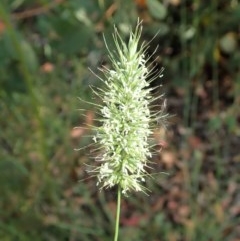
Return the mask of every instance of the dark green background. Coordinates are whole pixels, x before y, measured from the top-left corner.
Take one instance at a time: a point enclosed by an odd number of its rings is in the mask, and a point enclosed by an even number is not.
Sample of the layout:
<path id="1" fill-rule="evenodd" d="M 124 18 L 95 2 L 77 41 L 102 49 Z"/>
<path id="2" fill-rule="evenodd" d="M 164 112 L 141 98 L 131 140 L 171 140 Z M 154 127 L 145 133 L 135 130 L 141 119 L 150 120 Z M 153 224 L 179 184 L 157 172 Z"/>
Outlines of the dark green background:
<path id="1" fill-rule="evenodd" d="M 94 164 L 89 148 L 91 130 L 84 130 L 85 126 L 93 124 L 95 109 L 90 105 L 77 99 L 77 96 L 86 101 L 97 101 L 92 92 L 90 85 L 97 87 L 101 85 L 100 81 L 90 72 L 89 68 L 98 73 L 97 69 L 103 65 L 110 66 L 102 34 L 104 33 L 111 49 L 113 24 L 117 27 L 121 35 L 127 40 L 130 26 L 134 27 L 138 18 L 143 20 L 143 41 L 150 41 L 149 56 L 159 46 L 152 58 L 154 68 L 158 70 L 164 67 L 164 78 L 154 81 L 154 85 L 162 84 L 168 104 L 168 112 L 174 116 L 169 119 L 170 124 L 165 135 L 160 129 L 160 139 L 167 143 L 160 154 L 154 156 L 156 163 L 152 172 L 169 172 L 168 176 L 160 174 L 147 181 L 146 186 L 153 191 L 147 196 L 138 192 L 123 200 L 121 224 L 120 240 L 129 241 L 149 240 L 154 241 L 240 241 L 239 227 L 240 203 L 239 199 L 240 127 L 240 52 L 239 43 L 240 3 L 236 0 L 189 1 L 179 0 L 137 0 L 108 1 L 100 0 L 1 0 L 0 5 L 0 203 L 0 241 L 73 241 L 112 240 L 113 235 L 116 200 L 115 190 L 111 190 L 99 192 L 95 178 L 89 178 L 86 164 Z M 73 149 L 85 147 L 82 151 L 77 152 Z M 73 130 L 76 125 L 83 128 Z M 86 109 L 85 113 L 76 109 Z"/>

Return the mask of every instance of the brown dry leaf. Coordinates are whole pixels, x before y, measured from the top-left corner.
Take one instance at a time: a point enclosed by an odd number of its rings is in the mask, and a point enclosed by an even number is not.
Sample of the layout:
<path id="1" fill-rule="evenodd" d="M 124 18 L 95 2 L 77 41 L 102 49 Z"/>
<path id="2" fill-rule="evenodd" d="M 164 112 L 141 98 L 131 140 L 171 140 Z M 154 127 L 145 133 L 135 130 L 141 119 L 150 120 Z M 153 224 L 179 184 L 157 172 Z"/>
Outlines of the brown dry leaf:
<path id="1" fill-rule="evenodd" d="M 168 209 L 171 211 L 176 211 L 177 210 L 179 205 L 178 202 L 174 201 L 175 200 L 170 200 L 167 204 Z"/>
<path id="2" fill-rule="evenodd" d="M 228 209 L 228 207 L 229 207 L 232 200 L 232 197 L 228 197 L 228 195 L 221 203 L 222 207 L 224 210 Z"/>
<path id="3" fill-rule="evenodd" d="M 153 213 L 154 212 L 158 212 L 156 211 L 162 210 L 163 206 L 165 202 L 165 198 L 163 197 L 159 197 L 154 204 L 152 208 Z"/>
<path id="4" fill-rule="evenodd" d="M 42 72 L 47 73 L 51 73 L 54 69 L 54 65 L 52 64 L 53 63 L 48 62 L 44 63 L 41 67 Z"/>
<path id="5" fill-rule="evenodd" d="M 76 127 L 74 128 L 73 128 L 70 134 L 71 138 L 77 138 L 81 137 L 84 133 L 85 131 L 83 127 Z"/>
<path id="6" fill-rule="evenodd" d="M 167 142 L 163 140 L 159 140 L 158 143 L 159 147 L 162 148 L 167 148 L 168 147 L 168 143 Z"/>
<path id="7" fill-rule="evenodd" d="M 175 90 L 178 96 L 180 97 L 184 97 L 186 93 L 186 89 L 181 87 L 177 87 Z"/>
<path id="8" fill-rule="evenodd" d="M 175 173 L 174 177 L 171 179 L 172 184 L 177 184 L 182 185 L 183 181 L 185 177 L 184 178 L 184 173 L 182 171 L 178 171 L 180 172 Z M 179 167 L 181 167 L 180 164 Z"/>
<path id="9" fill-rule="evenodd" d="M 169 194 L 169 198 L 180 198 L 181 196 L 181 191 L 179 187 L 180 186 L 174 185 L 175 186 L 171 187 Z"/>
<path id="10" fill-rule="evenodd" d="M 231 195 L 235 193 L 238 188 L 238 184 L 236 183 L 237 182 L 231 181 L 228 183 L 228 187 L 227 191 L 229 195 Z"/>
<path id="11" fill-rule="evenodd" d="M 185 218 L 184 219 L 188 217 L 190 213 L 190 209 L 188 205 L 181 205 L 178 210 L 178 214 L 181 218 Z"/>
<path id="12" fill-rule="evenodd" d="M 73 200 L 74 202 L 78 207 L 86 203 L 87 202 L 85 198 L 81 197 L 74 197 Z"/>
<path id="13" fill-rule="evenodd" d="M 234 207 L 230 208 L 230 212 L 233 216 L 237 216 L 236 217 L 240 215 L 240 205 L 235 205 L 237 206 L 232 206 Z"/>
<path id="14" fill-rule="evenodd" d="M 106 10 L 105 14 L 105 18 L 107 19 L 111 18 L 116 11 L 118 7 L 116 3 L 114 3 Z"/>
<path id="15" fill-rule="evenodd" d="M 72 188 L 71 188 L 64 190 L 63 194 L 64 196 L 64 197 L 68 198 L 73 196 L 73 192 Z"/>
<path id="16" fill-rule="evenodd" d="M 141 217 L 139 214 L 136 214 L 131 216 L 127 218 L 122 217 L 124 218 L 121 219 L 121 224 L 125 225 L 123 226 L 128 226 L 135 227 L 139 226 L 140 222 L 144 219 L 146 219 L 146 216 L 142 215 Z"/>
<path id="17" fill-rule="evenodd" d="M 162 148 L 166 148 L 168 147 L 168 143 L 163 139 L 166 139 L 166 130 L 164 128 L 160 128 L 156 130 L 155 130 L 153 134 L 154 134 L 154 137 L 158 146 L 160 149 Z"/>
<path id="18" fill-rule="evenodd" d="M 6 28 L 6 26 L 1 20 L 0 22 L 0 35 L 3 34 Z"/>
<path id="19" fill-rule="evenodd" d="M 202 85 L 198 85 L 196 89 L 196 95 L 202 99 L 206 99 L 208 96 L 208 94 Z"/>
<path id="20" fill-rule="evenodd" d="M 174 153 L 170 151 L 164 151 L 161 153 L 161 157 L 162 163 L 167 167 L 165 168 L 170 169 L 175 165 L 176 161 L 176 157 Z"/>
<path id="21" fill-rule="evenodd" d="M 138 7 L 145 8 L 147 6 L 146 1 L 147 0 L 135 0 L 135 4 L 136 3 Z"/>
<path id="22" fill-rule="evenodd" d="M 95 115 L 93 111 L 88 111 L 86 115 L 85 122 L 86 120 L 86 126 L 92 126 L 93 124 Z"/>
<path id="23" fill-rule="evenodd" d="M 181 1 L 182 0 L 168 0 L 168 2 L 172 5 L 176 7 L 176 6 L 180 5 Z"/>
<path id="24" fill-rule="evenodd" d="M 201 146 L 202 142 L 200 138 L 196 136 L 189 136 L 188 138 L 188 142 L 191 148 L 195 149 L 199 149 Z"/>
<path id="25" fill-rule="evenodd" d="M 219 185 L 216 178 L 215 177 L 213 172 L 208 172 L 207 175 L 207 180 L 208 180 L 207 182 L 210 188 L 214 190 L 218 190 L 218 185 Z"/>

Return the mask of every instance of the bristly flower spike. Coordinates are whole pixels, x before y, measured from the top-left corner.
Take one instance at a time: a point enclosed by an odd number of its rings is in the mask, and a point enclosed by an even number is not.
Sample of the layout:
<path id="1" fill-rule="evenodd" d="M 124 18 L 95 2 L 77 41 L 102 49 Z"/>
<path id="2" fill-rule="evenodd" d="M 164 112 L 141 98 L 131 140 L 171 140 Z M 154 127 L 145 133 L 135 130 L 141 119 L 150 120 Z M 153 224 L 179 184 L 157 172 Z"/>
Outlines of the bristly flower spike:
<path id="1" fill-rule="evenodd" d="M 149 139 L 153 132 L 151 126 L 154 115 L 150 110 L 150 105 L 154 99 L 151 94 L 152 89 L 150 85 L 151 80 L 147 81 L 148 76 L 151 72 L 146 66 L 146 60 L 145 53 L 147 45 L 139 45 L 142 29 L 141 21 L 139 22 L 134 32 L 131 32 L 128 43 L 124 43 L 116 28 L 113 37 L 116 48 L 115 52 L 110 51 L 105 40 L 105 43 L 109 53 L 109 57 L 112 63 L 112 69 L 103 68 L 105 88 L 101 95 L 103 103 L 99 110 L 101 115 L 100 126 L 95 128 L 96 133 L 93 138 L 94 142 L 101 147 L 101 155 L 97 158 L 102 164 L 92 170 L 98 176 L 98 183 L 103 188 L 110 188 L 116 185 L 120 187 L 124 195 L 131 191 L 145 191 L 146 189 L 142 184 L 148 174 L 146 170 L 151 155 Z"/>

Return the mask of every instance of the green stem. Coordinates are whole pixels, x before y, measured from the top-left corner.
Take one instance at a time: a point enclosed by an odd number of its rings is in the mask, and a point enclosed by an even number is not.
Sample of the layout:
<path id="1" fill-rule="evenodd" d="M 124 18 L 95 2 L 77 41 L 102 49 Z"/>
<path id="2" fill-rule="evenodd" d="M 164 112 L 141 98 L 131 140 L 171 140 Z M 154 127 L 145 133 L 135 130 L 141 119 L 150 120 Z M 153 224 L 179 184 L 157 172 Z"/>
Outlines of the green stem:
<path id="1" fill-rule="evenodd" d="M 119 228 L 120 213 L 121 205 L 121 188 L 119 184 L 118 189 L 117 204 L 116 219 L 115 228 L 115 232 L 114 241 L 117 241 L 118 240 Z"/>

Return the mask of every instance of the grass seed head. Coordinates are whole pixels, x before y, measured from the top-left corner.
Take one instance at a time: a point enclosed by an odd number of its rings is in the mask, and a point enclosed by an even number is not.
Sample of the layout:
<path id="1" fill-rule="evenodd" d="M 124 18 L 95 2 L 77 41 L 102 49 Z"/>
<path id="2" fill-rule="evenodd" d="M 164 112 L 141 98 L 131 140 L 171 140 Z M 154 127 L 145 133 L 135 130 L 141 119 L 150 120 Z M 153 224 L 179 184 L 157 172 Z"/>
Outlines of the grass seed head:
<path id="1" fill-rule="evenodd" d="M 94 169 L 98 178 L 98 183 L 103 188 L 110 188 L 116 185 L 120 185 L 123 193 L 125 194 L 129 191 L 144 191 L 145 187 L 141 184 L 146 180 L 144 178 L 147 174 L 146 170 L 148 160 L 151 156 L 150 147 L 148 140 L 152 133 L 151 125 L 152 115 L 149 107 L 153 99 L 151 95 L 152 88 L 149 85 L 147 78 L 150 72 L 146 66 L 146 59 L 145 57 L 146 45 L 139 46 L 139 43 L 142 30 L 142 26 L 139 22 L 135 31 L 130 33 L 129 40 L 127 44 L 121 38 L 116 28 L 113 37 L 116 48 L 115 52 L 110 51 L 106 43 L 106 46 L 109 52 L 109 57 L 112 63 L 112 69 L 103 69 L 105 77 L 105 87 L 102 98 L 103 104 L 99 111 L 101 115 L 101 125 L 96 128 L 96 133 L 93 139 L 101 148 L 102 152 L 101 157 L 97 159 L 101 162 L 100 166 Z"/>

